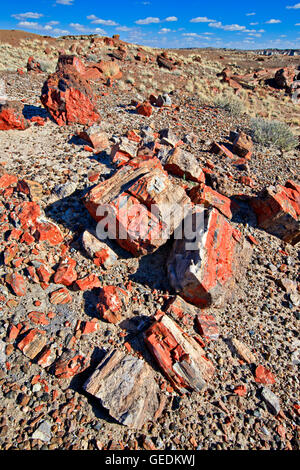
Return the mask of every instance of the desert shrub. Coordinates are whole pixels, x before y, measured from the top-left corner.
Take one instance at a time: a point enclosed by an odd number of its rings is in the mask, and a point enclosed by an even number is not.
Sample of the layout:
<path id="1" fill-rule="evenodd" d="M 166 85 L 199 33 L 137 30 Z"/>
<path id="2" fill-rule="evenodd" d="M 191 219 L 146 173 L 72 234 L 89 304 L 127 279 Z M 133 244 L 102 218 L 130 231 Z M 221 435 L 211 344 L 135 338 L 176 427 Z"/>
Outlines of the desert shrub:
<path id="1" fill-rule="evenodd" d="M 239 116 L 245 112 L 245 109 L 243 103 L 240 99 L 235 96 L 224 96 L 224 95 L 216 98 L 214 102 L 215 106 L 225 110 L 233 116 Z"/>
<path id="2" fill-rule="evenodd" d="M 42 60 L 38 60 L 39 63 L 42 71 L 46 73 L 51 73 L 55 72 L 56 68 L 56 62 L 51 61 L 53 62 Z"/>
<path id="3" fill-rule="evenodd" d="M 111 61 L 112 62 L 105 62 L 107 63 L 103 64 L 102 69 L 103 74 L 107 79 L 116 75 L 120 72 L 120 68 L 119 67 L 116 63 Z"/>
<path id="4" fill-rule="evenodd" d="M 273 146 L 281 150 L 292 150 L 299 145 L 298 139 L 292 132 L 288 125 L 282 122 L 274 120 L 275 121 L 271 121 L 261 118 L 253 118 L 250 123 L 252 136 L 254 141 L 264 146 Z"/>

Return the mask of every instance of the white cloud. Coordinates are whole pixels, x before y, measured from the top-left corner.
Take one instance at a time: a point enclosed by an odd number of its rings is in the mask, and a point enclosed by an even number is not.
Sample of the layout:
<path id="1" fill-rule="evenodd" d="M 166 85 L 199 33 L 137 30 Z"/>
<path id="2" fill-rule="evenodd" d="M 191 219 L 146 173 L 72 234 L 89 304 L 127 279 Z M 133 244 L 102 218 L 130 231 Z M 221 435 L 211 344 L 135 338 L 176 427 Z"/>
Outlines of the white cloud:
<path id="1" fill-rule="evenodd" d="M 165 34 L 171 32 L 171 29 L 167 28 L 162 28 L 159 32 L 159 34 Z"/>
<path id="2" fill-rule="evenodd" d="M 71 33 L 67 30 L 59 29 L 60 28 L 56 28 L 51 31 L 56 35 L 68 35 Z"/>
<path id="3" fill-rule="evenodd" d="M 65 5 L 73 5 L 73 1 L 75 0 L 56 0 L 57 5 L 58 4 Z"/>
<path id="4" fill-rule="evenodd" d="M 95 33 L 103 35 L 106 35 L 107 34 L 106 31 L 101 28 L 95 28 Z"/>
<path id="5" fill-rule="evenodd" d="M 19 26 L 23 28 L 36 30 L 41 31 L 49 31 L 53 29 L 51 25 L 47 24 L 48 25 L 42 25 L 38 23 L 24 20 L 19 22 L 18 25 Z"/>
<path id="6" fill-rule="evenodd" d="M 298 3 L 292 6 L 286 6 L 287 9 L 300 9 L 300 3 Z"/>
<path id="7" fill-rule="evenodd" d="M 16 14 L 10 15 L 13 17 L 18 20 L 29 19 L 37 19 L 45 15 L 42 15 L 44 14 L 33 12 L 27 12 L 25 13 Z"/>
<path id="8" fill-rule="evenodd" d="M 51 21 L 46 24 L 53 25 L 57 25 L 61 22 L 57 21 Z"/>
<path id="9" fill-rule="evenodd" d="M 253 16 L 257 14 L 253 12 L 251 13 L 247 13 L 246 16 Z"/>
<path id="10" fill-rule="evenodd" d="M 71 23 L 68 25 L 77 31 L 80 32 L 86 32 L 86 30 L 85 26 L 78 23 Z"/>
<path id="11" fill-rule="evenodd" d="M 295 26 L 300 26 L 300 23 L 296 23 Z"/>
<path id="12" fill-rule="evenodd" d="M 271 19 L 267 21 L 266 24 L 276 24 L 281 23 L 281 20 L 277 19 Z"/>
<path id="13" fill-rule="evenodd" d="M 178 18 L 175 16 L 170 16 L 166 18 L 165 21 L 170 22 L 174 22 L 178 21 Z"/>
<path id="14" fill-rule="evenodd" d="M 154 23 L 160 23 L 160 19 L 156 17 L 148 17 L 144 19 L 141 19 L 134 22 L 137 24 L 142 25 L 146 25 Z"/>
<path id="15" fill-rule="evenodd" d="M 86 17 L 93 23 L 91 24 L 102 24 L 106 26 L 116 26 L 119 24 L 112 20 L 107 20 L 101 19 L 97 17 L 94 15 L 90 15 Z"/>
<path id="16" fill-rule="evenodd" d="M 247 27 L 236 24 L 228 25 L 224 25 L 220 22 L 212 22 L 214 23 L 209 23 L 208 27 L 213 27 L 215 28 L 222 29 L 225 31 L 242 31 L 247 29 L 245 28 Z"/>
<path id="17" fill-rule="evenodd" d="M 197 18 L 193 18 L 189 21 L 192 23 L 207 23 L 214 22 L 216 21 L 212 19 L 208 19 L 207 17 L 195 17 Z"/>
<path id="18" fill-rule="evenodd" d="M 257 22 L 251 22 L 250 25 L 253 26 L 260 24 Z"/>
<path id="19" fill-rule="evenodd" d="M 195 33 L 183 33 L 182 36 L 189 37 L 201 37 L 199 34 Z"/>
<path id="20" fill-rule="evenodd" d="M 120 31 L 127 32 L 132 30 L 133 29 L 127 26 L 119 26 L 115 29 L 118 31 Z"/>

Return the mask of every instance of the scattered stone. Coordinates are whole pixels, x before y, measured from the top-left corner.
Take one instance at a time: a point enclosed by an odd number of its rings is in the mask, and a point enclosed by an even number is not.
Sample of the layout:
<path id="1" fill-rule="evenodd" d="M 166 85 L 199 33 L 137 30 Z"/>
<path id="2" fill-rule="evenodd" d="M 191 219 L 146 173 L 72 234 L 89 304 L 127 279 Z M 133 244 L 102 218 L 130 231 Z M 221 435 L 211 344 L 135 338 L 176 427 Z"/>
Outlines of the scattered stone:
<path id="1" fill-rule="evenodd" d="M 251 204 L 256 214 L 259 226 L 268 232 L 295 246 L 300 240 L 300 186 L 289 180 L 285 185 L 270 186 L 263 191 L 261 197 L 254 198 L 251 200 Z"/>
<path id="2" fill-rule="evenodd" d="M 89 84 L 81 75 L 72 72 L 57 72 L 49 76 L 43 86 L 41 94 L 41 102 L 59 126 L 78 123 L 90 126 L 101 119 L 95 107 L 93 94 Z"/>
<path id="3" fill-rule="evenodd" d="M 37 329 L 31 329 L 25 336 L 18 344 L 18 348 L 23 352 L 23 354 L 33 360 L 42 350 L 46 344 L 47 340 L 46 336 L 45 336 L 44 332 Z"/>
<path id="4" fill-rule="evenodd" d="M 126 307 L 128 303 L 128 295 L 126 291 L 118 287 L 112 286 L 106 286 L 101 289 L 101 292 L 99 298 L 99 302 L 97 305 L 97 309 L 102 319 L 104 319 L 110 323 L 116 323 L 120 322 L 123 318 L 123 312 Z"/>
<path id="5" fill-rule="evenodd" d="M 28 129 L 29 125 L 28 121 L 24 118 L 23 111 L 24 106 L 21 102 L 13 101 L 8 101 L 3 104 L 0 104 L 0 130 L 9 130 L 13 129 L 22 130 Z"/>
<path id="6" fill-rule="evenodd" d="M 51 424 L 49 421 L 45 420 L 46 421 L 42 421 L 41 423 L 32 435 L 31 438 L 32 439 L 38 439 L 42 441 L 43 442 L 50 442 L 52 435 L 51 428 Z"/>
<path id="7" fill-rule="evenodd" d="M 199 182 L 205 182 L 205 177 L 204 173 L 199 165 L 196 158 L 190 153 L 185 151 L 179 148 L 176 148 L 170 151 L 164 165 L 165 170 L 170 173 L 180 177 L 184 177 L 189 180 Z"/>
<path id="8" fill-rule="evenodd" d="M 189 192 L 189 196 L 194 204 L 198 204 L 203 205 L 206 207 L 213 207 L 217 209 L 230 220 L 232 217 L 232 201 L 227 197 L 219 193 L 208 186 L 204 184 L 200 184 L 199 186 L 196 186 Z"/>
<path id="9" fill-rule="evenodd" d="M 263 399 L 266 403 L 271 412 L 275 415 L 279 415 L 277 414 L 281 411 L 280 402 L 277 396 L 270 390 L 266 387 L 263 387 L 261 391 L 261 395 Z"/>
<path id="10" fill-rule="evenodd" d="M 205 356 L 205 352 L 196 340 L 185 333 L 171 318 L 166 315 L 162 315 L 162 317 L 149 328 L 145 334 L 145 342 L 153 356 L 156 360 L 166 376 L 174 387 L 181 393 L 185 393 L 188 391 L 199 391 L 203 389 L 211 379 L 214 373 L 214 368 L 211 362 Z"/>
<path id="11" fill-rule="evenodd" d="M 155 421 L 160 413 L 162 397 L 160 399 L 159 388 L 155 380 L 153 372 L 147 363 L 140 359 L 131 355 L 127 355 L 123 351 L 115 350 L 105 356 L 89 379 L 86 382 L 83 387 L 87 392 L 100 400 L 102 406 L 108 410 L 110 415 L 122 424 L 134 428 L 140 428 L 149 420 Z"/>
<path id="12" fill-rule="evenodd" d="M 248 241 L 242 238 L 240 232 L 233 228 L 221 214 L 215 209 L 208 210 L 199 208 L 185 220 L 190 232 L 181 239 L 176 240 L 167 263 L 168 276 L 170 283 L 177 293 L 183 297 L 186 301 L 203 308 L 211 306 L 221 307 L 227 299 L 233 296 L 236 279 L 242 277 L 251 257 L 252 249 Z M 191 229 L 193 221 L 193 231 Z"/>

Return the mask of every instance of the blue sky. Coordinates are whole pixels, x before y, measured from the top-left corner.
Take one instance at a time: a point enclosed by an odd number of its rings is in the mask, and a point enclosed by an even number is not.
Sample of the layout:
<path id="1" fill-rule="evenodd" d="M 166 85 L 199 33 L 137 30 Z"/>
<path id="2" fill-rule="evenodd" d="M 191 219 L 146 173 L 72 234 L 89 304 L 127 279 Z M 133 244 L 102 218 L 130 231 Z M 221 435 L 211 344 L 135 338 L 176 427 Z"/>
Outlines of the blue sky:
<path id="1" fill-rule="evenodd" d="M 0 29 L 20 29 L 41 34 L 54 36 L 70 34 L 89 34 L 93 33 L 110 36 L 118 33 L 123 40 L 143 45 L 158 47 L 222 47 L 248 49 L 265 48 L 300 48 L 300 1 L 294 0 L 254 0 L 247 2 L 228 0 L 201 1 L 189 0 L 184 1 L 168 0 L 114 0 L 110 1 L 86 0 L 13 0 L 15 2 L 3 4 L 1 8 Z"/>

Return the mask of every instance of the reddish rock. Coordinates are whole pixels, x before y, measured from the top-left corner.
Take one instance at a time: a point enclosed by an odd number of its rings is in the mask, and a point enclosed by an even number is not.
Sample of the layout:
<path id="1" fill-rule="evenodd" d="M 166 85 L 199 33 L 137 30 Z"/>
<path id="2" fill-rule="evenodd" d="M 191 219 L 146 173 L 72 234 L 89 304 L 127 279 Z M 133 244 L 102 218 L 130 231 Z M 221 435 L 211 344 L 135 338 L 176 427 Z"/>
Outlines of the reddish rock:
<path id="1" fill-rule="evenodd" d="M 62 54 L 64 55 L 60 55 L 57 64 L 56 71 L 58 72 L 62 72 L 67 69 L 68 71 L 70 66 L 74 68 L 78 74 L 83 75 L 84 75 L 86 71 L 86 67 L 80 59 L 74 55 L 68 55 Z"/>
<path id="2" fill-rule="evenodd" d="M 43 331 L 36 329 L 32 329 L 26 333 L 25 337 L 18 343 L 18 347 L 23 353 L 23 354 L 33 360 L 42 350 L 46 344 L 47 339 Z"/>
<path id="3" fill-rule="evenodd" d="M 39 356 L 37 360 L 38 365 L 42 367 L 42 368 L 46 368 L 50 366 L 54 362 L 56 358 L 56 354 L 54 349 L 50 346 L 46 346 Z"/>
<path id="4" fill-rule="evenodd" d="M 188 326 L 193 326 L 196 317 L 199 310 L 194 306 L 185 302 L 180 296 L 175 296 L 168 304 L 165 313 L 167 314 L 179 323 Z"/>
<path id="5" fill-rule="evenodd" d="M 54 276 L 54 282 L 57 284 L 62 284 L 66 286 L 70 286 L 71 284 L 77 280 L 77 273 L 75 269 L 76 263 L 77 265 L 76 261 L 71 258 L 67 257 L 61 261 L 59 266 Z"/>
<path id="6" fill-rule="evenodd" d="M 36 202 L 40 200 L 43 194 L 43 188 L 41 184 L 31 180 L 26 179 L 18 180 L 17 191 L 22 193 L 28 195 L 31 200 L 31 201 Z"/>
<path id="7" fill-rule="evenodd" d="M 101 119 L 95 107 L 94 97 L 90 85 L 82 76 L 72 72 L 58 72 L 49 76 L 42 88 L 41 101 L 53 118 L 59 125 L 73 124 L 78 123 L 78 124 L 91 125 Z"/>
<path id="8" fill-rule="evenodd" d="M 28 129 L 29 125 L 28 121 L 24 117 L 22 112 L 23 110 L 24 104 L 16 101 L 9 101 L 4 104 L 0 104 L 0 130 L 9 130 L 14 129 L 19 130 L 23 130 Z"/>
<path id="9" fill-rule="evenodd" d="M 188 391 L 199 391 L 203 389 L 211 379 L 214 373 L 214 368 L 211 362 L 205 356 L 205 352 L 196 340 L 188 335 L 172 320 L 167 315 L 163 315 L 160 320 L 154 323 L 145 333 L 145 341 L 149 349 L 166 376 L 172 384 L 179 392 L 184 393 Z"/>
<path id="10" fill-rule="evenodd" d="M 11 186 L 15 186 L 18 180 L 17 176 L 10 174 L 3 174 L 0 178 L 0 190 L 3 189 L 5 189 Z"/>
<path id="11" fill-rule="evenodd" d="M 278 70 L 276 71 L 274 79 L 277 86 L 277 87 L 282 88 L 289 89 L 296 76 L 296 71 L 294 67 L 290 66 L 291 67 L 286 67 Z"/>
<path id="12" fill-rule="evenodd" d="M 90 257 L 90 258 L 99 260 L 98 264 L 108 269 L 114 265 L 117 261 L 118 257 L 114 251 L 105 243 L 99 240 L 89 231 L 85 231 L 82 236 L 82 244 L 85 250 Z"/>
<path id="13" fill-rule="evenodd" d="M 109 147 L 109 141 L 106 132 L 103 132 L 101 128 L 102 127 L 97 124 L 93 124 L 93 125 L 85 129 L 80 133 L 79 132 L 79 137 L 84 140 L 94 149 L 100 151 L 104 150 Z"/>
<path id="14" fill-rule="evenodd" d="M 137 156 L 138 148 L 138 143 L 129 139 L 125 137 L 121 137 L 119 142 L 112 147 L 111 154 L 112 161 L 115 157 L 117 153 L 120 153 L 125 156 L 129 159 L 135 158 Z"/>
<path id="15" fill-rule="evenodd" d="M 23 229 L 25 229 L 36 226 L 37 220 L 41 215 L 41 211 L 40 207 L 37 203 L 33 202 L 28 202 L 26 201 L 16 205 L 14 211 L 11 215 L 12 218 L 20 224 Z"/>
<path id="16" fill-rule="evenodd" d="M 29 313 L 28 316 L 31 321 L 32 322 L 36 324 L 43 325 L 49 325 L 49 321 L 46 317 L 45 313 L 41 312 L 33 311 Z"/>
<path id="17" fill-rule="evenodd" d="M 40 63 L 35 60 L 31 55 L 28 59 L 27 64 L 27 71 L 30 72 L 42 72 L 41 68 Z"/>
<path id="18" fill-rule="evenodd" d="M 180 177 L 184 177 L 189 180 L 197 182 L 205 182 L 205 175 L 200 166 L 196 158 L 190 153 L 183 150 L 179 148 L 176 148 L 170 151 L 164 165 L 165 170 L 170 173 Z"/>
<path id="19" fill-rule="evenodd" d="M 247 155 L 249 159 L 249 154 L 251 154 L 253 147 L 253 143 L 251 137 L 244 133 L 245 132 L 240 132 L 236 137 L 233 142 L 233 149 L 234 153 L 235 153 L 241 157 L 246 157 Z"/>
<path id="20" fill-rule="evenodd" d="M 137 113 L 144 116 L 149 117 L 152 115 L 152 107 L 150 103 L 148 102 L 144 102 L 146 103 L 138 104 L 136 108 Z"/>
<path id="21" fill-rule="evenodd" d="M 36 270 L 36 273 L 39 279 L 42 283 L 48 284 L 52 275 L 54 274 L 54 270 L 43 260 L 35 260 L 31 263 L 33 263 Z"/>
<path id="22" fill-rule="evenodd" d="M 218 155 L 224 155 L 231 159 L 234 159 L 235 157 L 231 151 L 224 145 L 222 144 L 218 144 L 217 142 L 213 142 L 210 151 L 211 152 Z"/>
<path id="23" fill-rule="evenodd" d="M 276 236 L 289 243 L 295 246 L 300 240 L 300 186 L 290 181 L 288 181 L 285 186 L 280 185 L 267 187 L 262 193 L 261 197 L 253 198 L 251 201 L 251 205 L 257 216 L 258 225 L 269 233 Z"/>
<path id="24" fill-rule="evenodd" d="M 95 318 L 90 321 L 82 322 L 81 329 L 82 335 L 94 333 L 100 329 L 100 324 L 98 319 Z"/>
<path id="25" fill-rule="evenodd" d="M 94 274 L 91 274 L 81 279 L 78 279 L 75 283 L 75 284 L 79 289 L 83 291 L 90 290 L 94 288 L 98 288 L 101 287 L 101 283 L 98 277 Z"/>
<path id="26" fill-rule="evenodd" d="M 51 303 L 56 305 L 59 304 L 64 304 L 72 302 L 72 297 L 71 295 L 66 288 L 62 288 L 55 291 L 50 294 L 50 301 Z"/>
<path id="27" fill-rule="evenodd" d="M 69 350 L 66 350 L 54 365 L 54 374 L 58 379 L 66 378 L 70 378 L 81 372 L 87 368 L 89 364 L 88 363 L 88 359 L 81 355 L 73 352 Z"/>
<path id="28" fill-rule="evenodd" d="M 186 301 L 198 306 L 205 307 L 211 306 L 219 307 L 234 294 L 235 280 L 243 275 L 250 258 L 252 251 L 251 245 L 246 240 L 242 240 L 240 232 L 233 228 L 225 218 L 216 209 L 206 210 L 197 206 L 197 210 L 186 219 L 185 223 L 190 227 L 194 221 L 193 231 L 196 235 L 196 240 L 191 242 L 193 236 L 176 240 L 167 263 L 168 274 L 170 283 L 177 293 L 183 297 Z"/>
<path id="29" fill-rule="evenodd" d="M 25 280 L 22 275 L 17 273 L 12 273 L 14 274 L 9 274 L 5 277 L 7 285 L 8 284 L 9 284 L 16 296 L 24 296 L 26 293 L 26 284 Z"/>
<path id="30" fill-rule="evenodd" d="M 255 373 L 255 380 L 258 384 L 259 383 L 266 385 L 271 385 L 275 383 L 275 381 L 276 381 L 274 376 L 268 369 L 261 365 L 260 365 L 256 368 Z"/>
<path id="31" fill-rule="evenodd" d="M 157 168 L 157 161 L 153 159 L 142 160 L 138 159 L 131 160 L 132 166 L 124 166 L 109 179 L 97 185 L 85 196 L 84 203 L 93 218 L 97 221 L 101 221 L 98 227 L 106 228 L 109 237 L 117 240 L 118 244 L 135 255 L 151 253 L 164 243 L 180 224 L 186 214 L 178 208 L 190 205 L 190 201 L 181 187 L 172 183 L 166 173 Z M 127 189 L 123 193 L 123 188 Z"/>
<path id="32" fill-rule="evenodd" d="M 247 392 L 247 387 L 245 385 L 241 385 L 236 387 L 235 387 L 233 391 L 236 394 L 243 397 L 246 396 Z"/>
<path id="33" fill-rule="evenodd" d="M 62 234 L 60 230 L 56 225 L 52 223 L 47 221 L 48 222 L 40 222 L 36 224 L 36 228 L 35 235 L 36 236 L 38 241 L 40 242 L 47 241 L 50 245 L 55 246 L 61 243 L 64 239 Z"/>
<path id="34" fill-rule="evenodd" d="M 175 67 L 175 65 L 172 60 L 166 57 L 162 54 L 157 56 L 157 65 L 158 63 L 159 67 L 166 68 L 169 70 L 173 70 Z"/>
<path id="35" fill-rule="evenodd" d="M 126 291 L 118 287 L 114 286 L 106 286 L 101 289 L 101 292 L 99 298 L 99 302 L 97 305 L 97 309 L 102 319 L 104 319 L 110 323 L 117 323 L 121 321 L 123 317 L 122 314 L 128 303 L 128 295 Z"/>
<path id="36" fill-rule="evenodd" d="M 201 336 L 205 337 L 208 340 L 217 340 L 219 337 L 219 331 L 215 318 L 212 314 L 200 313 L 197 316 L 196 320 L 196 324 L 199 332 Z"/>
<path id="37" fill-rule="evenodd" d="M 199 184 L 201 185 L 195 187 L 189 192 L 189 196 L 194 204 L 202 204 L 206 207 L 213 207 L 219 210 L 225 216 L 230 219 L 232 218 L 232 211 L 231 209 L 232 205 L 232 201 L 227 197 L 219 193 L 208 186 L 204 184 Z"/>
<path id="38" fill-rule="evenodd" d="M 13 259 L 15 259 L 19 249 L 17 244 L 13 243 L 11 245 L 6 247 L 3 253 L 4 257 L 4 264 L 6 265 L 10 264 Z"/>

